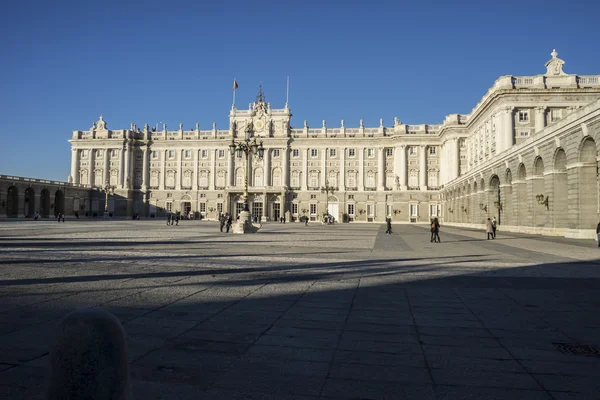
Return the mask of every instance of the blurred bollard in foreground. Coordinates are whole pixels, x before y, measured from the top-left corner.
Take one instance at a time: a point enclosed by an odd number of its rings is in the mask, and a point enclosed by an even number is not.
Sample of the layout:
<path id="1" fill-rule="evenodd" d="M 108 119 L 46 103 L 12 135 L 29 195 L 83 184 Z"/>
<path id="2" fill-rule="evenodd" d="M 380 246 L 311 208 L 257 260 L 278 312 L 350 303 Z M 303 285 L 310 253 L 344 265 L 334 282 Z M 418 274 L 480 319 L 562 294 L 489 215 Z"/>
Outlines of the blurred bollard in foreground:
<path id="1" fill-rule="evenodd" d="M 88 309 L 75 311 L 67 315 L 59 322 L 55 339 L 50 351 L 46 400 L 73 400 L 78 399 L 101 400 L 133 400 L 132 395 L 125 334 L 123 327 L 116 317 L 104 310 L 98 309 Z"/>

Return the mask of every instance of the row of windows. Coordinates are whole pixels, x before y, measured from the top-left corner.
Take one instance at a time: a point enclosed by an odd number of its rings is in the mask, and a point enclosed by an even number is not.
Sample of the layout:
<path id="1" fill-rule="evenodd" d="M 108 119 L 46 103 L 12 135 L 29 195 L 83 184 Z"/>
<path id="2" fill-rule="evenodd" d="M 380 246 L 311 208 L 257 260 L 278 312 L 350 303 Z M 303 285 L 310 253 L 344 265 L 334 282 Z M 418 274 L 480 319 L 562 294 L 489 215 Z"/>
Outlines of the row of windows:
<path id="1" fill-rule="evenodd" d="M 372 147 L 367 150 L 367 158 L 374 158 L 376 154 L 376 150 Z M 418 150 L 416 146 L 410 146 L 408 149 L 410 155 L 418 155 Z M 310 155 L 313 159 L 319 156 L 319 149 L 310 149 Z M 350 159 L 356 157 L 356 149 L 348 149 L 347 155 Z M 200 150 L 200 158 L 204 159 L 208 159 L 209 150 Z M 168 159 L 174 159 L 176 155 L 176 150 L 168 150 L 167 155 Z M 184 150 L 184 159 L 191 159 L 192 155 L 192 150 Z M 219 149 L 217 154 L 219 159 L 225 158 L 226 151 L 223 149 Z M 437 155 L 437 148 L 433 146 L 428 147 L 430 155 Z M 292 157 L 297 158 L 300 156 L 300 149 L 292 149 Z M 329 157 L 337 157 L 337 149 L 331 148 L 329 151 Z M 272 149 L 272 156 L 276 158 L 280 157 L 280 149 Z M 159 159 L 159 151 L 152 151 L 151 156 L 154 160 Z M 387 156 L 393 156 L 393 148 L 386 148 L 385 150 Z M 81 150 L 81 158 L 88 158 L 88 150 Z M 116 157 L 119 151 L 114 149 L 110 151 L 111 157 Z M 96 157 L 102 157 L 104 154 L 103 150 L 96 150 Z M 140 150 L 137 154 L 137 158 L 141 160 L 143 154 Z"/>

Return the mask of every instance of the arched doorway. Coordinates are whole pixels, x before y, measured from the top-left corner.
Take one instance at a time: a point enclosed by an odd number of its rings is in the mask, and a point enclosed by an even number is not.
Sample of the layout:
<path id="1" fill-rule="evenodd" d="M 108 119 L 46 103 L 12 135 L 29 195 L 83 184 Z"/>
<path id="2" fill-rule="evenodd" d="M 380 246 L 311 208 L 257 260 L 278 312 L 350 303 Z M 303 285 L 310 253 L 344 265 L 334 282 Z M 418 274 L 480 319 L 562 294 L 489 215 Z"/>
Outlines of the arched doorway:
<path id="1" fill-rule="evenodd" d="M 48 189 L 43 189 L 40 195 L 40 213 L 41 217 L 48 218 L 50 215 L 50 195 Z"/>
<path id="2" fill-rule="evenodd" d="M 501 196 L 501 203 L 500 205 L 505 226 L 506 225 L 514 225 L 513 204 L 512 181 L 512 173 L 510 169 L 506 169 L 505 184 L 501 186 L 502 195 Z"/>
<path id="3" fill-rule="evenodd" d="M 488 207 L 491 209 L 488 209 L 488 214 L 496 218 L 498 226 L 501 222 L 501 209 L 500 211 L 501 204 L 501 200 L 500 181 L 498 175 L 493 175 L 490 180 L 490 185 L 489 183 L 490 191 L 489 189 Z"/>
<path id="4" fill-rule="evenodd" d="M 525 166 L 522 162 L 518 168 L 518 181 L 514 183 L 516 184 L 517 196 L 517 201 L 514 206 L 517 207 L 517 222 L 516 220 L 518 226 L 526 225 L 526 219 L 528 214 L 527 210 L 528 204 L 527 196 L 526 179 L 527 175 Z"/>
<path id="5" fill-rule="evenodd" d="M 272 209 L 272 214 L 271 212 L 272 220 L 275 221 L 279 221 L 279 219 L 282 215 L 281 204 L 281 197 L 279 196 L 273 196 L 273 200 L 271 205 Z"/>
<path id="6" fill-rule="evenodd" d="M 7 192 L 6 209 L 6 213 L 7 217 L 18 217 L 18 188 L 15 186 L 10 186 Z"/>
<path id="7" fill-rule="evenodd" d="M 190 215 L 192 211 L 192 200 L 190 196 L 188 195 L 183 195 L 181 199 L 181 210 L 180 210 L 183 217 L 184 218 L 188 218 Z M 207 202 L 203 201 L 199 204 L 199 211 L 204 213 L 203 218 L 206 214 L 206 203 Z M 200 204 L 204 203 L 204 210 L 200 210 L 201 207 Z M 204 200 L 206 199 L 201 199 Z"/>
<path id="8" fill-rule="evenodd" d="M 532 222 L 532 226 L 545 226 L 545 219 L 544 215 L 546 206 L 542 202 L 537 200 L 538 196 L 542 199 L 548 197 L 545 192 L 544 175 L 544 163 L 542 157 L 537 157 L 534 162 L 533 170 L 532 189 L 532 200 L 533 208 L 532 206 L 533 213 L 531 213 Z"/>
<path id="9" fill-rule="evenodd" d="M 579 220 L 578 229 L 591 229 L 595 227 L 597 223 L 598 194 L 597 185 L 597 163 L 596 159 L 597 155 L 596 144 L 592 138 L 588 137 L 584 139 L 580 149 L 580 155 L 579 180 L 577 186 L 579 190 Z"/>
<path id="10" fill-rule="evenodd" d="M 24 207 L 24 213 L 26 218 L 31 218 L 34 216 L 35 210 L 35 192 L 33 188 L 29 187 L 30 188 L 27 188 L 25 192 Z"/>
<path id="11" fill-rule="evenodd" d="M 557 148 L 554 159 L 553 184 L 552 206 L 554 211 L 552 214 L 554 218 L 554 228 L 567 228 L 568 226 L 568 205 L 568 195 L 567 172 L 566 166 L 567 164 L 567 159 L 565 151 L 561 148 Z"/>
<path id="12" fill-rule="evenodd" d="M 339 208 L 339 199 L 335 196 L 329 196 L 327 199 L 328 203 L 327 208 L 329 215 L 333 216 L 334 217 L 336 221 L 340 221 Z"/>
<path id="13" fill-rule="evenodd" d="M 63 214 L 65 213 L 65 204 L 64 193 L 60 189 L 55 192 L 54 207 L 54 215 Z"/>

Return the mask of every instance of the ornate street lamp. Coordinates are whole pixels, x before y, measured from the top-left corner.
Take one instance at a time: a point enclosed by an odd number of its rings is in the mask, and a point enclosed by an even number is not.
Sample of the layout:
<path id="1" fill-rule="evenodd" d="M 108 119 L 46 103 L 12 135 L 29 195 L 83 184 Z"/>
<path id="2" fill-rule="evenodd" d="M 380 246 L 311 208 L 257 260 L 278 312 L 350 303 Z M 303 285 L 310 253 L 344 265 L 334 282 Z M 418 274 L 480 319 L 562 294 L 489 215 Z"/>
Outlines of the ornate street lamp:
<path id="1" fill-rule="evenodd" d="M 244 211 L 249 212 L 248 196 L 248 184 L 249 158 L 250 154 L 256 156 L 260 159 L 262 159 L 264 152 L 262 141 L 258 144 L 255 138 L 251 141 L 250 139 L 253 135 L 254 131 L 252 121 L 245 127 L 245 140 L 236 142 L 233 138 L 229 147 L 231 156 L 237 155 L 240 159 L 244 153 L 245 155 L 245 186 L 242 198 L 244 205 Z"/>
<path id="2" fill-rule="evenodd" d="M 114 195 L 114 191 L 116 187 L 117 186 L 110 186 L 108 180 L 103 188 L 105 192 L 105 202 L 104 215 L 104 219 L 108 219 L 108 199 L 109 193 Z"/>

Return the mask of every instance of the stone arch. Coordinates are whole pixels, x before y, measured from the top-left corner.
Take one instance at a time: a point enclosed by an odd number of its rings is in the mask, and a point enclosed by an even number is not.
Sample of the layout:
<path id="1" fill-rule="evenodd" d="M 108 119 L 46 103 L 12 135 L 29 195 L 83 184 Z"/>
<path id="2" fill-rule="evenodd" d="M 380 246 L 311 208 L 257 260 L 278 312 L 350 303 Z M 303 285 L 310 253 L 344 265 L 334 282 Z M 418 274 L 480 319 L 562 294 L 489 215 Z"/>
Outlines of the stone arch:
<path id="1" fill-rule="evenodd" d="M 282 175 L 281 168 L 277 167 L 272 170 L 272 176 L 271 185 L 277 187 L 282 186 L 283 182 L 282 181 Z"/>
<path id="2" fill-rule="evenodd" d="M 584 137 L 579 148 L 579 160 L 581 164 L 578 168 L 578 184 L 579 216 L 576 228 L 583 229 L 592 229 L 596 226 L 598 218 L 598 193 L 597 186 L 598 174 L 597 151 L 596 144 L 593 138 L 589 137 Z"/>
<path id="3" fill-rule="evenodd" d="M 6 208 L 6 213 L 7 217 L 18 217 L 19 201 L 19 191 L 17 186 L 11 185 L 7 190 L 7 197 L 5 206 Z"/>
<path id="4" fill-rule="evenodd" d="M 40 196 L 40 215 L 43 217 L 48 218 L 50 215 L 50 194 L 48 189 L 46 188 L 45 188 L 41 191 Z"/>
<path id="5" fill-rule="evenodd" d="M 55 192 L 54 201 L 54 211 L 55 215 L 62 214 L 66 213 L 65 212 L 65 197 L 63 192 L 60 188 Z"/>
<path id="6" fill-rule="evenodd" d="M 28 187 L 25 191 L 24 204 L 24 213 L 26 218 L 30 218 L 34 215 L 36 207 L 35 200 L 35 191 L 32 187 Z"/>
<path id="7" fill-rule="evenodd" d="M 532 175 L 535 176 L 543 176 L 544 170 L 544 164 L 543 160 L 541 156 L 537 156 L 534 161 L 533 166 Z"/>
<path id="8" fill-rule="evenodd" d="M 567 163 L 567 158 L 565 150 L 562 148 L 556 148 L 554 155 L 554 166 L 552 175 L 553 185 L 553 191 L 551 199 L 553 211 L 553 224 L 554 228 L 568 228 L 568 214 L 566 211 L 568 208 L 568 176 L 566 167 Z"/>
<path id="9" fill-rule="evenodd" d="M 497 221 L 497 225 L 501 223 L 500 205 L 502 201 L 501 197 L 500 180 L 497 174 L 493 174 L 490 178 L 489 183 L 489 189 L 487 193 L 487 207 L 488 209 L 487 214 L 491 217 L 495 217 Z"/>
<path id="10" fill-rule="evenodd" d="M 523 181 L 526 179 L 527 175 L 526 168 L 524 164 L 522 163 L 520 163 L 518 167 L 518 171 L 517 176 L 519 181 Z"/>
<path id="11" fill-rule="evenodd" d="M 507 168 L 505 172 L 505 184 L 501 188 L 501 209 L 500 211 L 503 218 L 503 223 L 506 225 L 514 225 L 513 204 L 513 197 L 512 176 L 512 172 L 510 168 Z"/>

